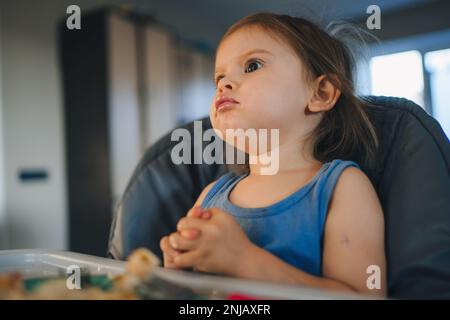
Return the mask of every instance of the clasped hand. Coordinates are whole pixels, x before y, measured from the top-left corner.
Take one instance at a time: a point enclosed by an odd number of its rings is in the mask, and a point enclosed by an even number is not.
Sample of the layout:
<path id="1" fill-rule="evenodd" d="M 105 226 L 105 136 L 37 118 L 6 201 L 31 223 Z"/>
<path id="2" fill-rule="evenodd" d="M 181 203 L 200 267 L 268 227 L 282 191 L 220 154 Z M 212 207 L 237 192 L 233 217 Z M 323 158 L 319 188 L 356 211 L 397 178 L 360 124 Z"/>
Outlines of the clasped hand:
<path id="1" fill-rule="evenodd" d="M 160 246 L 163 252 L 164 258 L 164 266 L 168 268 L 180 269 L 187 268 L 192 268 L 198 271 L 215 273 L 238 276 L 238 270 L 239 266 L 247 256 L 246 254 L 253 245 L 245 233 L 235 219 L 229 214 L 218 208 L 213 208 L 205 210 L 199 207 L 194 207 L 188 212 L 187 216 L 181 219 L 177 225 L 177 231 L 161 239 Z"/>

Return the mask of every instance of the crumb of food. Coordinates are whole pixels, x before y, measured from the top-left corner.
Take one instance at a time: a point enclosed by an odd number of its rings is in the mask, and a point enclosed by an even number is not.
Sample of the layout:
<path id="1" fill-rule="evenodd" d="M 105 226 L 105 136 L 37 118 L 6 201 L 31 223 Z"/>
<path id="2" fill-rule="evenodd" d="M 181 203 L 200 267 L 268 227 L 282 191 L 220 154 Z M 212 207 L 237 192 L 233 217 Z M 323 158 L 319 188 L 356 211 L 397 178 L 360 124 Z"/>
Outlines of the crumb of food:
<path id="1" fill-rule="evenodd" d="M 115 300 L 128 300 L 139 299 L 133 291 L 123 290 L 114 287 L 112 290 L 105 291 L 95 287 L 90 287 L 83 289 L 76 290 L 76 289 L 71 290 L 67 288 L 65 279 L 56 279 L 42 285 L 35 291 L 28 295 L 28 299 L 39 300 Z"/>
<path id="2" fill-rule="evenodd" d="M 126 266 L 126 273 L 137 277 L 141 280 L 148 280 L 151 276 L 155 268 L 160 265 L 160 260 L 151 252 L 147 249 L 143 248 L 139 248 L 132 252 L 128 258 Z"/>
<path id="3" fill-rule="evenodd" d="M 17 272 L 12 272 L 4 275 L 0 275 L 0 300 L 13 299 L 20 299 L 24 298 L 25 292 L 23 285 L 22 278 L 21 274 Z"/>
<path id="4" fill-rule="evenodd" d="M 130 300 L 139 299 L 136 289 L 141 283 L 150 279 L 155 268 L 160 265 L 160 261 L 155 255 L 145 248 L 140 248 L 131 253 L 126 264 L 125 273 L 110 278 L 111 287 L 107 291 L 92 285 L 78 289 L 68 289 L 65 278 L 60 278 L 50 279 L 41 284 L 35 290 L 27 291 L 24 285 L 24 280 L 22 276 L 19 272 L 14 272 L 0 275 L 0 300 L 28 300 L 26 299 L 35 300 Z"/>

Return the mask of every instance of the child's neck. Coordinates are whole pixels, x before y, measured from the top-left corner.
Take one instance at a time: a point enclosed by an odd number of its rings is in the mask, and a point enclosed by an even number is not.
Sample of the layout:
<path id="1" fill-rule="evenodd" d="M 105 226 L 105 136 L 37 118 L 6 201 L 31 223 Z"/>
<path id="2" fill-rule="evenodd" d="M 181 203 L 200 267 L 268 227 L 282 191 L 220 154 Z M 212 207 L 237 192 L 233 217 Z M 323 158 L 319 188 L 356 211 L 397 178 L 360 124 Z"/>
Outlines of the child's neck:
<path id="1" fill-rule="evenodd" d="M 282 144 L 276 149 L 269 153 L 266 158 L 270 158 L 272 162 L 276 160 L 274 157 L 278 156 L 278 170 L 273 171 L 273 175 L 277 175 L 290 174 L 303 171 L 307 171 L 319 167 L 323 164 L 314 158 L 310 146 L 307 144 L 299 142 L 295 143 L 290 142 Z M 259 161 L 256 163 L 250 163 L 250 175 L 264 175 L 264 167 L 267 173 L 268 162 Z"/>

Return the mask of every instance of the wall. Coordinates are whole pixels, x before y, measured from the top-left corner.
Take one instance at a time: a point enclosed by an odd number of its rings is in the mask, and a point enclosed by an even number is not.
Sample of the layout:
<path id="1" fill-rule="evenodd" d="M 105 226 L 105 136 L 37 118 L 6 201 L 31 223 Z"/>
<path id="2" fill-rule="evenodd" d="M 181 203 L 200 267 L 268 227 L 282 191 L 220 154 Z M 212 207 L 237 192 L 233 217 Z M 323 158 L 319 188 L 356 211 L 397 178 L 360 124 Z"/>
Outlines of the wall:
<path id="1" fill-rule="evenodd" d="M 0 147 L 0 183 L 4 182 L 4 197 L 0 185 L 0 249 L 34 248 L 68 249 L 67 187 L 63 103 L 58 45 L 57 24 L 67 16 L 66 9 L 73 1 L 67 0 L 30 1 L 26 0 L 0 0 L 0 117 L 2 117 L 3 147 L 4 172 L 1 171 L 1 142 Z M 145 105 L 139 114 L 141 129 L 128 126 L 127 131 L 134 141 L 139 140 L 139 151 L 136 145 L 128 145 L 126 151 L 115 149 L 112 162 L 113 193 L 116 199 L 123 189 L 138 157 L 148 145 L 156 140 L 176 124 L 181 106 L 175 103 L 173 64 L 174 49 L 171 36 L 166 30 L 151 27 L 147 31 L 149 62 L 146 67 L 151 71 L 146 86 L 148 93 Z M 18 180 L 18 171 L 28 168 L 44 168 L 49 174 L 49 178 L 44 182 L 23 183 Z M 73 2 L 82 7 L 82 14 L 88 10 L 112 2 L 105 0 L 79 0 Z M 131 124 L 136 118 L 134 102 L 130 102 L 128 115 Z M 111 120 L 117 119 L 125 109 L 115 108 L 115 115 Z M 125 74 L 120 83 L 111 84 L 116 87 L 126 83 L 129 75 Z M 129 151 L 132 155 L 129 159 L 122 156 Z M 117 72 L 122 73 L 116 59 Z M 116 142 L 118 137 L 112 134 L 111 138 Z M 6 230 L 3 222 L 7 219 L 8 225 Z M 121 100 L 120 91 L 114 91 Z M 1 211 L 2 200 L 5 211 Z M 212 78 L 212 71 L 206 78 Z M 138 130 L 140 137 L 135 139 Z M 6 231 L 10 234 L 9 240 Z"/>
<path id="2" fill-rule="evenodd" d="M 179 106 L 178 119 L 178 123 L 183 123 L 204 117 L 209 114 L 209 109 L 215 90 L 213 79 L 214 75 L 214 59 L 210 56 L 201 52 L 194 51 L 187 47 L 180 44 L 177 56 L 179 62 L 179 66 L 177 74 L 178 85 L 177 96 L 177 105 Z"/>
<path id="3" fill-rule="evenodd" d="M 144 31 L 144 36 L 143 40 L 145 44 L 144 48 L 143 61 L 144 76 L 143 83 L 145 94 L 143 101 L 143 147 L 144 149 L 154 142 L 162 135 L 166 133 L 175 126 L 176 113 L 176 109 L 183 107 L 175 105 L 175 98 L 176 93 L 173 89 L 175 85 L 175 81 L 174 77 L 176 72 L 173 68 L 176 63 L 172 35 L 165 30 L 156 26 L 147 26 Z"/>
<path id="4" fill-rule="evenodd" d="M 382 8 L 381 15 L 381 29 L 377 30 L 372 30 L 372 32 L 378 39 L 383 41 L 392 40 L 424 34 L 442 31 L 449 28 L 449 22 L 450 2 L 446 0 L 437 0 L 433 1 L 427 1 L 419 5 L 405 9 L 384 13 Z M 369 15 L 365 15 L 361 22 L 362 26 L 365 27 L 366 20 Z"/>
<path id="5" fill-rule="evenodd" d="M 61 84 L 57 45 L 57 23 L 66 16 L 66 8 L 72 1 L 58 0 L 35 1 L 21 0 L 1 0 L 0 5 L 0 37 L 2 41 L 0 56 L 3 108 L 4 174 L 6 209 L 10 239 L 7 248 L 44 248 L 63 249 L 67 248 L 67 225 L 65 159 Z M 22 183 L 18 180 L 18 171 L 25 168 L 42 168 L 48 170 L 49 178 L 46 182 Z M 76 1 L 84 9 L 107 1 L 84 1 Z"/>
<path id="6" fill-rule="evenodd" d="M 176 41 L 171 34 L 157 26 L 149 25 L 144 32 L 144 62 L 145 68 L 143 85 L 145 92 L 143 114 L 144 120 L 141 124 L 143 132 L 143 149 L 147 147 L 178 124 L 201 118 L 209 114 L 209 107 L 215 90 L 213 82 L 214 62 L 213 56 L 194 49 L 186 43 Z"/>
<path id="7" fill-rule="evenodd" d="M 1 13 L 2 62 L 3 106 L 6 201 L 10 238 L 9 248 L 25 248 L 38 247 L 60 249 L 66 248 L 66 216 L 63 132 L 62 123 L 60 76 L 59 76 L 56 42 L 56 24 L 58 17 L 65 13 L 65 8 L 48 2 L 10 1 L 2 2 Z M 49 179 L 43 182 L 21 183 L 18 179 L 18 171 L 25 168 L 45 168 L 49 174 Z"/>
<path id="8" fill-rule="evenodd" d="M 8 248 L 8 235 L 6 215 L 5 208 L 5 195 L 4 172 L 4 157 L 3 146 L 4 142 L 3 137 L 3 108 L 2 83 L 2 76 L 1 78 L 2 70 L 2 50 L 1 27 L 1 19 L 0 21 L 0 250 Z"/>
<path id="9" fill-rule="evenodd" d="M 116 204 L 124 190 L 133 171 L 141 156 L 140 118 L 140 114 L 138 90 L 138 63 L 136 62 L 137 56 L 137 33 L 136 28 L 133 23 L 125 20 L 115 15 L 111 15 L 108 20 L 109 26 L 109 90 L 109 99 L 110 103 L 109 118 L 111 165 L 111 187 L 114 204 Z"/>

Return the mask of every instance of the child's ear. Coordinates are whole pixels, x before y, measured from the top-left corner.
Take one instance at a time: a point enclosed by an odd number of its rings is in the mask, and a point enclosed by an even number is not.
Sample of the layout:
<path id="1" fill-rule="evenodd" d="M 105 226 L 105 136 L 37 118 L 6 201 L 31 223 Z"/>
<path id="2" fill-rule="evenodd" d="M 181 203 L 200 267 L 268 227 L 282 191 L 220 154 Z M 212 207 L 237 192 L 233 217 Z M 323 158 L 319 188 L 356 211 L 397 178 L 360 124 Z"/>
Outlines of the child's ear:
<path id="1" fill-rule="evenodd" d="M 342 92 L 334 85 L 329 81 L 329 76 L 325 75 L 321 75 L 313 82 L 312 87 L 312 94 L 308 106 L 309 111 L 316 112 L 327 111 L 334 107 Z"/>

